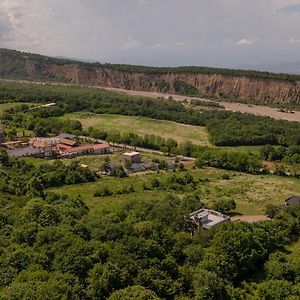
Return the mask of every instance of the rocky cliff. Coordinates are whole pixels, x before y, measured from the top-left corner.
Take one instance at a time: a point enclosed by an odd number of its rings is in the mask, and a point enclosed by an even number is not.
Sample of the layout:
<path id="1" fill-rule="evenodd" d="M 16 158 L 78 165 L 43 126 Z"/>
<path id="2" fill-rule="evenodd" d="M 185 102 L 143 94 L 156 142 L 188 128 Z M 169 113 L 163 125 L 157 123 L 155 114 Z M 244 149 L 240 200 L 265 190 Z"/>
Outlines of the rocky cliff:
<path id="1" fill-rule="evenodd" d="M 16 51 L 6 50 L 4 54 L 0 52 L 0 68 L 2 60 L 6 62 L 6 73 L 2 71 L 2 77 L 7 74 L 10 74 L 9 61 L 13 62 L 18 61 L 21 69 L 19 73 L 23 76 L 34 78 L 50 78 L 56 80 L 65 80 L 79 84 L 85 84 L 133 90 L 160 92 L 179 94 L 193 95 L 198 94 L 202 96 L 212 97 L 225 99 L 235 99 L 246 102 L 267 103 L 295 103 L 300 104 L 300 77 L 295 75 L 276 74 L 251 71 L 246 71 L 204 68 L 193 69 L 188 67 L 184 68 L 169 68 L 165 69 L 130 66 L 123 67 L 112 65 L 90 64 L 66 60 L 62 60 L 29 54 L 25 54 Z"/>

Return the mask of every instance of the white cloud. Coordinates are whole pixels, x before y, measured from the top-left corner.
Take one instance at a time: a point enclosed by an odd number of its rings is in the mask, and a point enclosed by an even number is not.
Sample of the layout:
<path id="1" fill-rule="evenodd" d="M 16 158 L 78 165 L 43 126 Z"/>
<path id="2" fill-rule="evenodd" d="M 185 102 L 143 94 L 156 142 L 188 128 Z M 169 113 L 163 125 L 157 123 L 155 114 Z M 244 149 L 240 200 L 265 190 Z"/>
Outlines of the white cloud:
<path id="1" fill-rule="evenodd" d="M 129 36 L 125 42 L 121 44 L 121 48 L 126 50 L 130 50 L 135 49 L 143 45 L 143 43 L 134 38 L 130 36 L 130 38 Z"/>
<path id="2" fill-rule="evenodd" d="M 155 44 L 150 48 L 155 49 L 162 49 L 167 48 L 167 45 L 161 43 L 157 43 Z"/>
<path id="3" fill-rule="evenodd" d="M 288 44 L 300 44 L 300 39 L 298 38 L 291 38 L 288 42 Z"/>
<path id="4" fill-rule="evenodd" d="M 175 45 L 178 46 L 184 46 L 185 44 L 185 42 L 183 41 L 178 41 L 180 42 L 176 42 Z"/>
<path id="5" fill-rule="evenodd" d="M 248 38 L 244 38 L 240 40 L 235 43 L 235 45 L 240 45 L 238 46 L 243 45 L 253 45 L 254 43 L 254 41 L 252 39 Z"/>

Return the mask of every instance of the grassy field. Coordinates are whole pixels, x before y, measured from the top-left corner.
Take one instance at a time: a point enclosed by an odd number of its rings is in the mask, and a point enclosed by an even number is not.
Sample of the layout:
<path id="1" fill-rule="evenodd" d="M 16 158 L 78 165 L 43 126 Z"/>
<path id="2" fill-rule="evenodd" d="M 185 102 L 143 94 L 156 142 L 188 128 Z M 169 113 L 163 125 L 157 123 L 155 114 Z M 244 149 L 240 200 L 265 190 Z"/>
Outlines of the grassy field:
<path id="1" fill-rule="evenodd" d="M 122 132 L 133 132 L 140 135 L 153 134 L 158 135 L 164 138 L 171 138 L 176 140 L 177 142 L 182 143 L 189 141 L 195 144 L 204 145 L 210 145 L 207 130 L 203 127 L 186 125 L 168 121 L 150 119 L 142 117 L 115 115 L 98 115 L 90 113 L 72 113 L 64 116 L 64 118 L 69 118 L 79 120 L 82 124 L 84 128 L 92 127 L 108 131 L 115 130 Z"/>
<path id="2" fill-rule="evenodd" d="M 39 103 L 23 102 L 15 102 L 11 103 L 0 103 L 0 114 L 1 114 L 6 110 L 10 108 L 13 108 L 22 104 L 26 104 L 31 106 L 32 105 L 39 105 Z"/>
<path id="3" fill-rule="evenodd" d="M 272 176 L 259 176 L 249 175 L 209 168 L 198 170 L 189 170 L 198 183 L 196 190 L 191 192 L 199 195 L 202 201 L 209 205 L 215 200 L 221 198 L 234 198 L 237 203 L 236 214 L 253 215 L 263 214 L 265 205 L 269 203 L 280 204 L 290 195 L 300 193 L 300 188 L 299 181 L 295 179 Z M 96 213 L 110 206 L 115 206 L 126 200 L 145 199 L 154 199 L 162 196 L 167 193 L 157 190 L 143 191 L 143 184 L 149 185 L 152 179 L 155 177 L 162 181 L 175 174 L 183 177 L 185 173 L 177 171 L 176 173 L 168 172 L 141 174 L 134 175 L 124 179 L 110 178 L 101 178 L 97 183 L 90 183 L 73 186 L 66 186 L 50 190 L 65 194 L 74 195 L 81 195 L 84 200 L 91 210 L 92 213 Z M 135 192 L 127 195 L 117 196 L 110 196 L 102 198 L 95 198 L 94 194 L 97 189 L 105 187 L 113 190 L 134 185 Z M 222 179 L 224 174 L 229 174 L 231 179 L 227 180 Z M 184 193 L 178 192 L 179 195 Z M 184 192 L 189 194 L 189 191 Z"/>
<path id="4" fill-rule="evenodd" d="M 300 240 L 298 240 L 298 241 L 292 244 L 288 247 L 288 251 L 290 252 L 289 257 L 289 259 L 293 260 L 297 260 L 300 261 Z"/>
<path id="5" fill-rule="evenodd" d="M 77 162 L 80 164 L 88 166 L 90 170 L 97 171 L 95 172 L 100 171 L 100 167 L 107 157 L 113 162 L 116 163 L 121 163 L 125 160 L 123 160 L 123 155 L 124 151 L 121 149 L 117 149 L 115 148 L 113 153 L 108 155 L 92 155 L 75 157 L 75 158 L 61 160 L 61 163 L 62 162 L 68 165 L 72 162 Z M 161 155 L 148 153 L 142 153 L 141 156 L 143 162 L 149 162 L 153 160 L 154 159 L 158 159 L 162 160 L 171 159 L 173 159 L 169 157 L 167 158 Z M 27 161 L 25 162 L 31 163 L 37 166 L 38 166 L 44 163 L 52 163 L 56 161 L 57 160 L 48 160 L 46 161 L 43 159 L 31 157 L 25 157 L 27 158 L 22 158 Z"/>

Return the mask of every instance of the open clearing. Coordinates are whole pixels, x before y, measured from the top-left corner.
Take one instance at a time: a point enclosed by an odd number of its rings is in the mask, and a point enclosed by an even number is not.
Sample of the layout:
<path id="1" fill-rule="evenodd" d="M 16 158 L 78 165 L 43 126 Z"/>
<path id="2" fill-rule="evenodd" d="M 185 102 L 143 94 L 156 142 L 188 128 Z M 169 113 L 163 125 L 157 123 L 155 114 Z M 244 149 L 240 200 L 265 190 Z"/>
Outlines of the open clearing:
<path id="1" fill-rule="evenodd" d="M 234 213 L 250 216 L 263 215 L 265 205 L 270 203 L 277 204 L 282 204 L 287 197 L 291 195 L 300 193 L 300 189 L 299 180 L 295 179 L 268 175 L 264 176 L 257 176 L 209 168 L 197 170 L 190 170 L 190 172 L 198 183 L 196 190 L 180 192 L 169 192 L 177 195 L 191 193 L 200 196 L 201 201 L 209 205 L 214 201 L 221 198 L 233 198 L 237 203 L 237 207 Z M 106 208 L 113 206 L 117 206 L 129 200 L 137 200 L 144 199 L 153 200 L 165 196 L 168 192 L 159 190 L 143 190 L 143 184 L 150 186 L 151 179 L 156 178 L 163 182 L 172 175 L 183 176 L 187 173 L 181 170 L 176 172 L 166 172 L 141 174 L 135 175 L 122 179 L 108 177 L 102 178 L 97 182 L 56 188 L 50 189 L 63 194 L 74 195 L 80 195 L 91 210 L 91 213 L 96 213 Z M 101 198 L 94 197 L 95 191 L 100 188 L 106 187 L 111 190 L 115 190 L 133 185 L 135 192 L 127 195 L 110 196 Z M 224 174 L 229 174 L 230 179 L 226 180 L 222 179 Z"/>
<path id="2" fill-rule="evenodd" d="M 99 115 L 90 113 L 71 113 L 73 114 L 68 114 L 63 118 L 68 118 L 75 119 L 81 122 L 84 128 L 93 127 L 97 129 L 101 129 L 106 131 L 110 131 L 114 130 L 122 133 L 131 132 L 141 135 L 151 134 L 159 136 L 166 139 L 171 138 L 175 140 L 179 143 L 183 143 L 189 141 L 195 144 L 206 146 L 210 145 L 207 132 L 205 127 L 196 126 L 181 124 L 169 121 L 149 119 L 149 118 L 132 116 L 112 115 L 107 114 L 103 115 Z"/>

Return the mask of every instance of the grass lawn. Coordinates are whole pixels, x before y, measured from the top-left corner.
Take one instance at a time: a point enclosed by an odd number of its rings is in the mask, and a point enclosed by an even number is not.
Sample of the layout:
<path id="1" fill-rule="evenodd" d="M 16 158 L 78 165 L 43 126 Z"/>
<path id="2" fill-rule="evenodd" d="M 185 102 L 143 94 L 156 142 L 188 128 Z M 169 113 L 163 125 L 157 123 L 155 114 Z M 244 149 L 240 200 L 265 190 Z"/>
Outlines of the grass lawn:
<path id="1" fill-rule="evenodd" d="M 1 114 L 6 110 L 10 108 L 13 108 L 18 106 L 22 104 L 25 104 L 31 106 L 36 105 L 34 106 L 39 105 L 39 103 L 23 102 L 14 102 L 10 103 L 0 103 L 0 114 Z"/>
<path id="2" fill-rule="evenodd" d="M 205 127 L 186 125 L 170 121 L 158 120 L 142 117 L 131 116 L 113 115 L 99 115 L 91 113 L 72 113 L 64 116 L 63 118 L 67 118 L 79 120 L 82 124 L 84 128 L 93 127 L 107 131 L 116 130 L 120 132 L 132 132 L 141 135 L 152 134 L 160 136 L 166 139 L 169 138 L 175 139 L 177 142 L 182 143 L 189 141 L 193 143 L 206 146 L 210 144 L 207 131 L 206 131 Z"/>
<path id="3" fill-rule="evenodd" d="M 194 193 L 199 195 L 201 200 L 208 205 L 217 199 L 226 197 L 235 199 L 237 203 L 236 213 L 247 215 L 256 215 L 263 214 L 265 205 L 269 203 L 280 204 L 289 196 L 293 194 L 300 194 L 300 189 L 299 180 L 268 175 L 266 176 L 257 176 L 209 168 L 198 170 L 189 170 L 198 183 L 196 191 L 172 192 L 156 190 L 143 191 L 143 183 L 150 185 L 151 180 L 155 177 L 163 182 L 169 177 L 175 174 L 178 176 L 184 176 L 186 172 L 164 172 L 132 175 L 128 178 L 122 179 L 108 177 L 102 178 L 97 182 L 50 189 L 52 191 L 72 195 L 81 195 L 84 200 L 91 210 L 92 214 L 111 206 L 116 206 L 127 200 L 142 199 L 154 199 L 158 197 L 162 197 L 167 193 L 174 193 L 180 195 L 190 193 Z M 98 188 L 106 187 L 113 191 L 130 185 L 134 186 L 135 192 L 130 194 L 117 196 L 111 196 L 100 198 L 93 197 L 95 192 Z M 231 179 L 227 180 L 222 179 L 224 174 L 229 174 Z"/>
<path id="4" fill-rule="evenodd" d="M 288 247 L 288 251 L 290 252 L 289 257 L 289 259 L 294 260 L 300 260 L 300 238 L 298 241 L 292 244 Z"/>
<path id="5" fill-rule="evenodd" d="M 95 171 L 99 171 L 101 166 L 107 157 L 113 162 L 116 163 L 122 163 L 124 162 L 123 155 L 124 151 L 120 149 L 116 150 L 113 150 L 115 151 L 111 154 L 107 155 L 93 155 L 81 156 L 69 159 L 64 159 L 60 161 L 66 164 L 70 164 L 72 162 L 78 162 L 79 164 L 86 165 L 92 170 Z M 155 159 L 165 160 L 169 159 L 173 159 L 169 157 L 168 158 L 161 155 L 148 153 L 141 153 L 141 157 L 144 162 L 149 162 Z M 26 160 L 26 162 L 31 163 L 37 166 L 38 166 L 44 163 L 52 163 L 57 160 L 46 160 L 41 158 L 27 157 L 22 159 Z"/>

